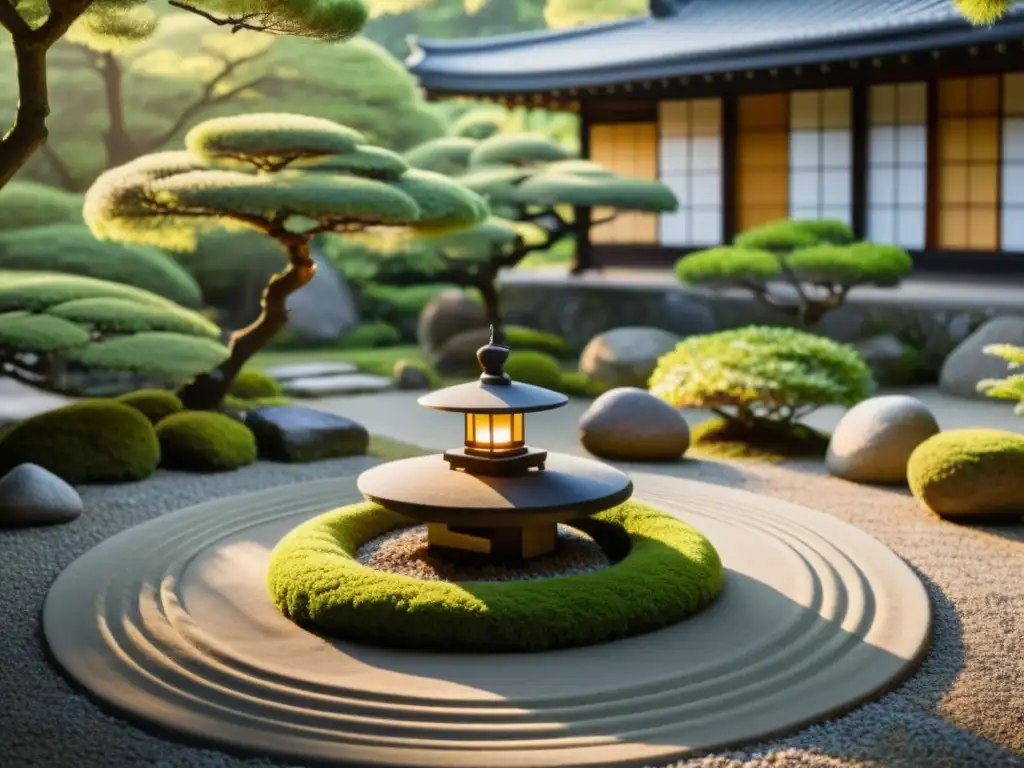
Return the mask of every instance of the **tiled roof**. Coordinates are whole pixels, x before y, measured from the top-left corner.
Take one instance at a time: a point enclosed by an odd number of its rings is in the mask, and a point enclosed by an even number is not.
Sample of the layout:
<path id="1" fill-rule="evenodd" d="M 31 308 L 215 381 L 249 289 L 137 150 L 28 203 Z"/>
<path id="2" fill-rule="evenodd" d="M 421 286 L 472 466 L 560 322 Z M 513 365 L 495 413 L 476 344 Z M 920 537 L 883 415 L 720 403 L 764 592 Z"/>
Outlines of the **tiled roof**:
<path id="1" fill-rule="evenodd" d="M 406 63 L 427 89 L 466 93 L 521 93 L 727 71 L 815 63 L 941 47 L 1015 39 L 1024 37 L 1024 5 L 992 27 L 973 27 L 956 12 L 952 0 L 658 0 L 659 14 L 585 27 L 460 41 L 413 40 L 414 52 Z"/>

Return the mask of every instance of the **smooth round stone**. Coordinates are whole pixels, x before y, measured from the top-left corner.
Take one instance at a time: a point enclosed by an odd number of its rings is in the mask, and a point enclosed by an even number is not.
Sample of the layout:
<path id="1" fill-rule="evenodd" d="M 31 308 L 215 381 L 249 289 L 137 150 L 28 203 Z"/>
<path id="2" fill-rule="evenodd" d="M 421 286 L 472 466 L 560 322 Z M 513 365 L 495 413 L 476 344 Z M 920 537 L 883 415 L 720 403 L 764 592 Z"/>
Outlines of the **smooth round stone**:
<path id="1" fill-rule="evenodd" d="M 927 407 L 918 399 L 903 395 L 890 395 L 870 398 L 851 408 L 841 419 L 833 433 L 826 454 L 826 467 L 832 475 L 855 482 L 864 483 L 893 484 L 906 482 L 907 463 L 914 450 L 923 442 L 940 431 L 937 421 Z"/>
<path id="2" fill-rule="evenodd" d="M 83 510 L 83 503 L 76 489 L 49 470 L 32 463 L 24 463 L 15 467 L 0 479 L 0 527 L 16 527 L 60 524 L 69 522 L 77 518 Z"/>
<path id="3" fill-rule="evenodd" d="M 639 388 L 621 387 L 607 391 L 597 398 L 579 419 L 579 434 L 582 445 L 590 452 L 602 458 L 623 461 L 673 461 L 679 459 L 690 447 L 689 428 L 681 413 L 670 405 Z"/>

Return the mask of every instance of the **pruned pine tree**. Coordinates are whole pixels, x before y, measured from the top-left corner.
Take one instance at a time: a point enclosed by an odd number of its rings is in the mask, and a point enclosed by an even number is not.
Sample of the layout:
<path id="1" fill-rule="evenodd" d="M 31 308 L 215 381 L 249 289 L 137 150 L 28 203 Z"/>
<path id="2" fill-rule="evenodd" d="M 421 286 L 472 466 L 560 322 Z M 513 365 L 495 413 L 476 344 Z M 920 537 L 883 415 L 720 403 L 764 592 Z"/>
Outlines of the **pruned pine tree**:
<path id="1" fill-rule="evenodd" d="M 325 233 L 361 233 L 392 229 L 422 233 L 442 233 L 472 226 L 484 220 L 489 210 L 483 199 L 443 175 L 412 169 L 394 152 L 366 144 L 360 132 L 324 119 L 288 114 L 256 114 L 208 120 L 192 129 L 186 137 L 187 150 L 149 155 L 103 174 L 86 193 L 85 219 L 97 237 L 156 245 L 169 249 L 189 250 L 197 244 L 197 230 L 219 227 L 255 230 L 277 241 L 288 255 L 288 265 L 270 279 L 263 293 L 261 314 L 252 324 L 234 333 L 229 343 L 230 356 L 215 369 L 196 377 L 178 393 L 188 409 L 215 409 L 241 369 L 287 322 L 286 297 L 312 280 L 315 268 L 310 246 L 312 238 Z"/>
<path id="2" fill-rule="evenodd" d="M 94 48 L 110 48 L 120 41 L 144 38 L 151 33 L 152 18 L 141 11 L 151 0 L 1 0 L 0 5 L 0 25 L 10 36 L 17 70 L 18 108 L 13 126 L 0 140 L 0 189 L 46 141 L 49 112 L 47 56 L 55 43 L 69 34 L 80 42 L 89 40 Z M 367 19 L 367 10 L 360 0 L 169 0 L 171 6 L 197 14 L 213 24 L 237 30 L 253 30 L 330 41 L 344 40 L 359 32 Z"/>
<path id="3" fill-rule="evenodd" d="M 531 253 L 548 249 L 575 233 L 575 213 L 581 209 L 601 209 L 609 212 L 591 224 L 609 223 L 621 211 L 666 212 L 676 210 L 678 203 L 670 188 L 659 182 L 619 175 L 594 162 L 573 158 L 567 150 L 552 140 L 538 134 L 498 134 L 478 143 L 465 155 L 470 139 L 449 137 L 424 144 L 405 156 L 414 165 L 454 169 L 456 181 L 487 199 L 494 215 L 480 226 L 452 237 L 432 237 L 419 240 L 444 262 L 434 280 L 472 286 L 480 292 L 497 337 L 501 339 L 502 319 L 495 282 L 500 269 L 514 267 Z M 458 173 L 464 159 L 466 171 Z"/>
<path id="4" fill-rule="evenodd" d="M 203 316 L 154 293 L 124 284 L 77 275 L 42 272 L 0 270 L 0 374 L 41 389 L 74 395 L 83 394 L 69 387 L 66 371 L 75 367 L 92 371 L 137 374 L 164 386 L 176 386 L 225 359 L 229 353 L 220 340 L 221 330 Z"/>

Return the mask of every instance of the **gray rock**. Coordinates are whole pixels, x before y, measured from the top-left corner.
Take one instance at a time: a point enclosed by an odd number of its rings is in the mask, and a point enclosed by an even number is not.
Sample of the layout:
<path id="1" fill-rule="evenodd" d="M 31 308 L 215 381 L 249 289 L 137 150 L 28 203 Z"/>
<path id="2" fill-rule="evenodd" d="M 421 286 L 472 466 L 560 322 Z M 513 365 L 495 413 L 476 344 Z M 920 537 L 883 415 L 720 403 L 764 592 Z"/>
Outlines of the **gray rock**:
<path id="1" fill-rule="evenodd" d="M 476 351 L 488 341 L 489 333 L 488 329 L 475 328 L 458 333 L 449 338 L 429 355 L 430 363 L 439 374 L 451 377 L 468 376 L 472 377 L 479 373 L 479 364 L 476 358 Z"/>
<path id="2" fill-rule="evenodd" d="M 305 407 L 290 405 L 261 407 L 246 413 L 244 421 L 256 438 L 260 458 L 271 461 L 284 462 L 308 462 L 366 454 L 370 437 L 365 427 L 347 418 Z"/>
<path id="3" fill-rule="evenodd" d="M 695 335 L 702 335 L 716 332 L 718 328 L 714 314 L 707 304 L 692 296 L 677 292 L 670 292 L 665 294 L 663 301 L 663 317 L 659 318 L 658 326 L 683 338 Z"/>
<path id="4" fill-rule="evenodd" d="M 400 360 L 395 363 L 392 377 L 397 389 L 407 391 L 426 390 L 430 389 L 430 382 L 427 373 L 420 367 L 410 363 L 405 360 Z"/>
<path id="5" fill-rule="evenodd" d="M 907 463 L 912 453 L 920 444 L 941 430 L 934 416 L 920 400 L 906 395 L 891 395 L 870 398 L 851 408 L 840 420 L 833 433 L 826 454 L 826 468 L 832 475 L 855 482 L 886 484 L 906 483 Z"/>
<path id="6" fill-rule="evenodd" d="M 419 346 L 428 352 L 434 352 L 454 336 L 465 331 L 487 327 L 486 315 L 482 306 L 460 290 L 441 291 L 429 301 L 420 314 L 417 329 L 417 339 Z"/>
<path id="7" fill-rule="evenodd" d="M 648 381 L 656 366 L 658 359 L 671 350 L 681 341 L 680 337 L 658 328 L 648 327 L 621 327 L 595 336 L 584 349 L 579 360 L 579 371 L 611 387 L 637 387 L 646 389 Z"/>
<path id="8" fill-rule="evenodd" d="M 876 382 L 883 386 L 899 386 L 917 383 L 921 376 L 921 355 L 890 332 L 854 342 L 850 345 L 858 351 L 870 369 Z"/>
<path id="9" fill-rule="evenodd" d="M 394 383 L 388 378 L 371 374 L 352 373 L 326 376 L 318 376 L 287 380 L 281 383 L 286 395 L 294 397 L 321 397 L 370 393 L 390 390 Z"/>
<path id="10" fill-rule="evenodd" d="M 291 380 L 315 377 L 340 375 L 356 373 L 357 369 L 355 365 L 343 362 L 315 362 L 311 363 L 298 363 L 273 366 L 265 369 L 265 373 L 279 382 L 283 382 Z"/>
<path id="11" fill-rule="evenodd" d="M 1008 363 L 1003 359 L 983 353 L 984 346 L 1002 343 L 1024 347 L 1024 316 L 1001 316 L 985 323 L 955 348 L 946 359 L 940 372 L 939 381 L 940 391 L 954 396 L 983 399 L 985 395 L 977 390 L 978 383 L 985 379 L 1006 377 L 1009 372 Z"/>
<path id="12" fill-rule="evenodd" d="M 77 518 L 83 510 L 83 503 L 77 491 L 62 479 L 44 468 L 32 463 L 24 463 L 15 467 L 0 479 L 0 527 L 14 527 L 51 525 L 69 522 Z"/>
<path id="13" fill-rule="evenodd" d="M 626 461 L 671 461 L 679 459 L 690 446 L 690 435 L 688 426 L 681 413 L 670 405 L 639 388 L 621 387 L 607 391 L 597 398 L 579 419 L 579 434 L 582 445 L 590 452 L 604 459 Z"/>
<path id="14" fill-rule="evenodd" d="M 316 266 L 316 274 L 309 283 L 288 297 L 287 306 L 289 313 L 288 327 L 300 338 L 321 341 L 337 339 L 346 331 L 358 324 L 359 316 L 356 302 L 348 283 L 319 248 L 313 248 L 313 256 Z"/>

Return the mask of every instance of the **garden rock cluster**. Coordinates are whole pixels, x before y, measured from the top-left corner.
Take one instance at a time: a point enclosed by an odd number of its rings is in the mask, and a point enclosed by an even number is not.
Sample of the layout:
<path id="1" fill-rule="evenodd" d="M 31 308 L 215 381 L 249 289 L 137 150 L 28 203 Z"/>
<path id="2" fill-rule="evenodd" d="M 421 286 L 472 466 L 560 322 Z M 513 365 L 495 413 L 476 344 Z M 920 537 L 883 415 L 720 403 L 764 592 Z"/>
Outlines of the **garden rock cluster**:
<path id="1" fill-rule="evenodd" d="M 687 423 L 680 412 L 662 400 L 641 389 L 632 387 L 621 387 L 607 391 L 596 399 L 580 418 L 579 435 L 583 447 L 598 457 L 617 461 L 662 462 L 678 460 L 690 447 L 690 433 Z"/>
<path id="2" fill-rule="evenodd" d="M 584 349 L 579 360 L 579 371 L 611 387 L 646 387 L 659 359 L 674 348 L 682 339 L 675 334 L 653 327 L 620 327 L 595 336 Z"/>
<path id="3" fill-rule="evenodd" d="M 906 481 L 908 459 L 919 445 L 939 432 L 939 426 L 934 416 L 920 400 L 903 394 L 868 398 L 850 409 L 842 418 L 833 432 L 826 454 L 826 467 L 832 475 L 858 483 L 901 484 Z"/>
<path id="4" fill-rule="evenodd" d="M 417 330 L 417 341 L 420 347 L 429 353 L 437 352 L 453 337 L 463 332 L 476 329 L 486 329 L 487 325 L 486 315 L 482 306 L 460 290 L 454 289 L 440 292 L 430 300 L 420 313 Z"/>
<path id="5" fill-rule="evenodd" d="M 45 468 L 32 463 L 23 463 L 15 467 L 0 479 L 0 527 L 4 528 L 60 524 L 69 522 L 77 518 L 83 510 L 83 503 L 77 491 L 69 484 Z"/>

